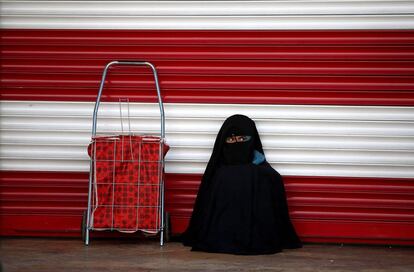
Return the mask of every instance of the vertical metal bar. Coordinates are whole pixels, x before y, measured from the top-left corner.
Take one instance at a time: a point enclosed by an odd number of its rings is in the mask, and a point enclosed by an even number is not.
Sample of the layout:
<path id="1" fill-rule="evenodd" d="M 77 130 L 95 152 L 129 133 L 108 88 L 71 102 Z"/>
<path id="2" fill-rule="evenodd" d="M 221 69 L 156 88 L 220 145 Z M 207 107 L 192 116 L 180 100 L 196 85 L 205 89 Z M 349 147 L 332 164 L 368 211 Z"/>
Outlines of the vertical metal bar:
<path id="1" fill-rule="evenodd" d="M 163 147 L 164 143 L 163 139 L 160 139 L 159 146 L 158 170 L 158 180 L 160 196 L 159 198 L 161 203 L 158 203 L 158 207 L 160 204 L 161 212 L 160 210 L 161 215 L 160 238 L 160 246 L 163 246 L 164 242 L 165 221 L 164 219 L 165 215 L 164 206 L 164 182 L 162 172 L 164 162 L 163 151 Z"/>
<path id="2" fill-rule="evenodd" d="M 95 104 L 93 115 L 92 134 L 92 138 L 96 135 L 97 115 L 101 97 L 103 89 L 105 82 L 105 80 L 109 67 L 114 64 L 118 62 L 116 61 L 112 61 L 114 62 L 111 62 L 106 65 L 102 75 L 101 81 L 97 98 Z M 89 246 L 89 232 L 90 228 L 91 208 L 92 189 L 93 175 L 93 158 L 91 158 L 90 163 L 89 179 L 88 192 L 88 197 L 87 218 L 87 224 L 85 236 L 85 244 Z"/>
<path id="3" fill-rule="evenodd" d="M 161 197 L 160 195 L 161 201 L 161 220 L 160 237 L 160 246 L 163 246 L 164 244 L 164 233 L 165 229 L 164 214 L 164 185 L 165 184 L 161 183 Z"/>
<path id="4" fill-rule="evenodd" d="M 116 174 L 116 151 L 117 139 L 115 139 L 114 142 L 114 152 L 113 169 L 112 186 L 113 186 L 112 191 L 112 204 L 111 211 L 112 215 L 111 220 L 111 232 L 114 228 L 114 217 L 115 219 L 114 212 L 114 208 L 115 192 Z"/>
<path id="5" fill-rule="evenodd" d="M 126 100 L 127 104 L 128 121 L 128 125 L 129 129 L 128 134 L 130 135 L 132 134 L 131 129 L 130 110 L 130 105 L 128 97 Z"/>
<path id="6" fill-rule="evenodd" d="M 144 63 L 149 66 L 152 69 L 155 81 L 156 88 L 157 92 L 158 102 L 160 110 L 161 118 L 161 138 L 164 139 L 165 135 L 165 117 L 163 104 L 161 94 L 160 89 L 157 72 L 155 67 L 152 63 L 146 62 Z"/>
<path id="7" fill-rule="evenodd" d="M 116 61 L 112 61 L 106 65 L 103 72 L 99 89 L 97 97 L 95 104 L 93 115 L 93 121 L 92 132 L 92 136 L 95 136 L 96 134 L 97 116 L 98 110 L 100 103 L 101 97 L 105 83 L 106 76 L 109 68 L 111 66 L 120 62 Z"/>
<path id="8" fill-rule="evenodd" d="M 164 170 L 164 161 L 163 150 L 165 134 L 165 117 L 163 104 L 160 89 L 156 68 L 152 64 L 147 62 L 147 65 L 150 66 L 153 72 L 156 87 L 159 106 L 160 110 L 161 118 L 161 135 L 159 151 L 159 167 Z M 160 246 L 163 246 L 164 242 L 164 236 L 165 224 L 164 219 L 165 215 L 164 204 L 164 184 L 163 175 L 158 177 L 159 182 L 159 186 L 161 186 L 161 216 L 160 239 Z M 160 176 L 162 170 L 157 172 Z"/>
<path id="9" fill-rule="evenodd" d="M 90 167 L 89 184 L 88 198 L 87 217 L 86 221 L 85 240 L 85 245 L 89 245 L 89 235 L 90 223 L 91 210 L 90 212 L 91 207 L 92 189 L 93 168 L 93 161 L 91 157 L 90 163 Z"/>
<path id="10" fill-rule="evenodd" d="M 138 161 L 138 173 L 137 190 L 137 211 L 136 226 L 136 230 L 140 229 L 139 228 L 139 213 L 140 209 L 139 200 L 140 187 L 140 183 L 141 175 L 140 177 L 141 171 L 141 155 L 143 142 L 143 138 L 141 138 L 139 146 Z"/>
<path id="11" fill-rule="evenodd" d="M 122 107 L 122 98 L 119 98 L 119 111 L 120 115 L 121 127 L 121 134 L 124 134 L 123 123 Z"/>
<path id="12" fill-rule="evenodd" d="M 94 212 L 96 208 L 99 204 L 98 194 L 97 175 L 97 151 L 97 142 L 95 139 L 94 144 L 94 152 L 93 169 L 94 167 L 93 174 L 94 172 L 92 183 L 93 181 L 92 196 L 92 204 L 91 204 L 93 209 L 91 209 L 90 226 L 91 230 L 93 228 L 94 218 Z"/>
<path id="13" fill-rule="evenodd" d="M 120 118 L 121 120 L 121 142 L 122 140 L 121 147 L 121 161 L 122 163 L 124 159 L 123 155 L 124 139 L 124 135 L 123 137 L 124 133 L 123 123 L 122 106 L 122 98 L 120 98 L 119 101 Z"/>

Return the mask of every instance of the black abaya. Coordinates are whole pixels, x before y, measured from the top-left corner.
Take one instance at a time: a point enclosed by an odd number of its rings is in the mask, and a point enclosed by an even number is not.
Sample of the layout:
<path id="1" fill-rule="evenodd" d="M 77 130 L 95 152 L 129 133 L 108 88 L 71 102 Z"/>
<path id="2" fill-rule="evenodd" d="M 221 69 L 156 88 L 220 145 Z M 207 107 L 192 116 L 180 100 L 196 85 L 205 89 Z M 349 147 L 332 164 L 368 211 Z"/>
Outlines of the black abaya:
<path id="1" fill-rule="evenodd" d="M 254 156 L 254 150 L 263 154 L 262 145 L 254 122 L 248 117 L 241 115 L 235 115 L 228 118 L 224 123 L 217 136 L 212 155 L 206 169 L 202 179 L 190 223 L 183 236 L 183 243 L 187 246 L 192 246 L 192 250 L 199 251 L 241 254 L 269 254 L 278 252 L 285 248 L 298 248 L 302 246 L 289 217 L 284 186 L 281 176 L 265 161 L 259 164 L 252 163 Z M 225 139 L 231 135 L 247 135 L 252 137 L 248 142 L 228 144 Z"/>

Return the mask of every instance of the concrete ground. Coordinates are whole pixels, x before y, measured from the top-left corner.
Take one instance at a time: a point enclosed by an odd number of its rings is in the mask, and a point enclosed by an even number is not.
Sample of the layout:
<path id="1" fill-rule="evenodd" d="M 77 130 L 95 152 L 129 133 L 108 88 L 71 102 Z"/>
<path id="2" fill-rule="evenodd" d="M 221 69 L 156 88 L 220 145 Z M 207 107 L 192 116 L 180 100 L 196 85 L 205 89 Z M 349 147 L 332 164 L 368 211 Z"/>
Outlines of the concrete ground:
<path id="1" fill-rule="evenodd" d="M 288 250 L 274 255 L 242 256 L 194 252 L 176 242 L 167 243 L 164 247 L 160 247 L 157 240 L 136 240 L 94 239 L 88 247 L 83 245 L 80 239 L 9 238 L 3 238 L 1 242 L 1 260 L 4 272 L 23 271 L 97 271 L 101 272 L 110 271 L 248 271 L 327 271 L 331 272 L 342 271 L 362 271 L 369 272 L 392 271 L 414 271 L 414 248 L 404 247 L 364 246 L 313 244 L 306 244 L 302 249 Z"/>

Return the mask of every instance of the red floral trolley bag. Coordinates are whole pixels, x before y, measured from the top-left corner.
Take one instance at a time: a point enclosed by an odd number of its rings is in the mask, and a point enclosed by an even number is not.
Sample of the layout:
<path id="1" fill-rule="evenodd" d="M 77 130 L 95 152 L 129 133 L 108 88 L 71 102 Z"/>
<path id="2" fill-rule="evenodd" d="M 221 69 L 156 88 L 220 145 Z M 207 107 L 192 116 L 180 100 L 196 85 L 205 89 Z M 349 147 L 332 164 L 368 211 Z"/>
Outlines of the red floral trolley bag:
<path id="1" fill-rule="evenodd" d="M 127 233 L 141 231 L 152 234 L 160 233 L 160 244 L 163 244 L 169 229 L 164 210 L 164 157 L 169 148 L 165 143 L 165 120 L 163 106 L 156 70 L 152 64 L 147 62 L 114 61 L 107 64 L 104 70 L 94 111 L 91 143 L 88 147 L 88 154 L 90 158 L 90 169 L 88 207 L 84 215 L 82 227 L 83 240 L 87 246 L 89 242 L 89 230 L 114 230 Z M 127 134 L 104 136 L 96 136 L 97 114 L 107 72 L 112 65 L 126 65 L 149 66 L 153 71 L 161 116 L 161 131 L 160 136 L 132 134 L 130 127 Z M 129 101 L 127 98 L 128 108 L 128 120 L 129 118 Z M 121 120 L 122 118 L 122 110 L 120 105 Z"/>

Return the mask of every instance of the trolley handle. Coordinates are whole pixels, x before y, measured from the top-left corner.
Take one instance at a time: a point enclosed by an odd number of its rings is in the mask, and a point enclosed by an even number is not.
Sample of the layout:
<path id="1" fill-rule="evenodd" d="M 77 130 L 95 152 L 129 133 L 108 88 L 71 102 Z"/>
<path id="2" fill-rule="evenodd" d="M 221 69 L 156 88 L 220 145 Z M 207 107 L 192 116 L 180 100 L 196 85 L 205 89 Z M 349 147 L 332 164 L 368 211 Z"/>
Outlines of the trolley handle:
<path id="1" fill-rule="evenodd" d="M 145 61 L 110 61 L 105 67 L 102 76 L 101 80 L 98 94 L 94 109 L 93 116 L 92 137 L 96 136 L 97 119 L 97 115 L 102 93 L 105 83 L 105 81 L 109 68 L 114 65 L 135 66 L 149 66 L 152 70 L 155 81 L 160 112 L 161 118 L 161 138 L 164 139 L 165 137 L 165 120 L 164 109 L 160 89 L 157 72 L 155 67 L 152 63 Z"/>

